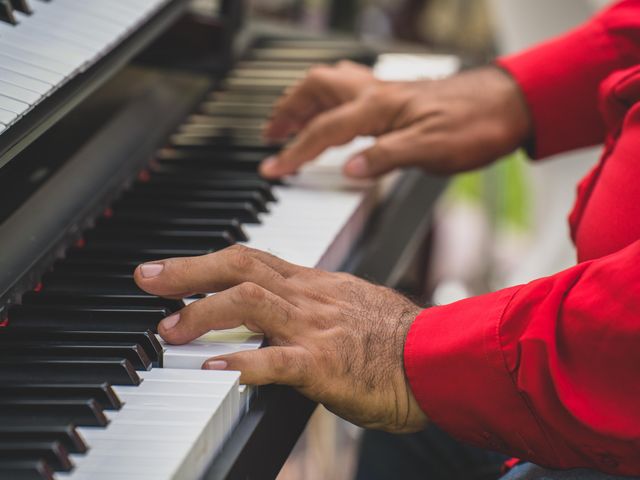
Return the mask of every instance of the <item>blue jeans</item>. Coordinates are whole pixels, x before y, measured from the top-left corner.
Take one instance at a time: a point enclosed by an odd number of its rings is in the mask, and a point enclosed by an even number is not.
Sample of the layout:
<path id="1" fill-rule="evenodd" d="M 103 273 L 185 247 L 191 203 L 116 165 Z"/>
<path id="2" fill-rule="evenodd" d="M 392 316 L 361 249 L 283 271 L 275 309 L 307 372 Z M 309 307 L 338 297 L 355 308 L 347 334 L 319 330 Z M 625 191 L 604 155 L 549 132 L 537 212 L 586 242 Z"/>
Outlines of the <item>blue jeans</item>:
<path id="1" fill-rule="evenodd" d="M 638 479 L 640 477 L 621 477 L 608 475 L 588 470 L 580 469 L 565 471 L 552 471 L 530 464 L 524 464 L 515 468 L 508 474 L 499 480 L 626 480 Z"/>

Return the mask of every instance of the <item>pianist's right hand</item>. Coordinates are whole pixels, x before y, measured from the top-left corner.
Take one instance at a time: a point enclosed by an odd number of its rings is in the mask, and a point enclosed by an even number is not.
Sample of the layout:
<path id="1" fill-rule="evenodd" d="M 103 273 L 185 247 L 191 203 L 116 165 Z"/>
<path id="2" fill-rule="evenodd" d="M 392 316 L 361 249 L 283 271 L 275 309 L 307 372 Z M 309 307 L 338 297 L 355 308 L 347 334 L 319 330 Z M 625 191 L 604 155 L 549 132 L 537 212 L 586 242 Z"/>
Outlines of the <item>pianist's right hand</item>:
<path id="1" fill-rule="evenodd" d="M 168 259 L 143 265 L 135 271 L 135 280 L 141 288 L 156 295 L 178 297 L 195 292 L 221 292 L 186 306 L 179 314 L 164 319 L 157 330 L 167 342 L 177 344 L 188 343 L 211 330 L 245 326 L 254 331 L 265 333 L 270 346 L 262 349 L 235 353 L 208 360 L 203 367 L 211 369 L 240 371 L 242 383 L 262 385 L 272 383 L 291 385 L 307 396 L 322 403 L 333 412 L 361 426 L 397 432 L 410 432 L 424 428 L 427 418 L 420 408 L 405 377 L 403 361 L 404 341 L 410 326 L 422 309 L 394 291 L 343 273 L 331 273 L 294 265 L 261 251 L 239 246 L 201 257 Z"/>
<path id="2" fill-rule="evenodd" d="M 312 70 L 304 80 L 291 90 L 276 104 L 272 118 L 265 132 L 267 139 L 281 139 L 291 134 L 297 134 L 291 143 L 278 155 L 265 160 L 261 166 L 261 173 L 266 177 L 279 177 L 293 173 L 305 163 L 312 160 L 329 147 L 343 144 L 360 135 L 377 136 L 377 144 L 346 162 L 345 175 L 360 178 L 374 177 L 397 168 L 413 166 L 434 173 L 446 174 L 479 168 L 523 145 L 532 134 L 532 121 L 519 86 L 507 73 L 497 67 L 486 67 L 467 71 L 443 80 L 393 83 L 375 81 L 369 69 L 344 62 L 335 67 L 320 67 Z"/>

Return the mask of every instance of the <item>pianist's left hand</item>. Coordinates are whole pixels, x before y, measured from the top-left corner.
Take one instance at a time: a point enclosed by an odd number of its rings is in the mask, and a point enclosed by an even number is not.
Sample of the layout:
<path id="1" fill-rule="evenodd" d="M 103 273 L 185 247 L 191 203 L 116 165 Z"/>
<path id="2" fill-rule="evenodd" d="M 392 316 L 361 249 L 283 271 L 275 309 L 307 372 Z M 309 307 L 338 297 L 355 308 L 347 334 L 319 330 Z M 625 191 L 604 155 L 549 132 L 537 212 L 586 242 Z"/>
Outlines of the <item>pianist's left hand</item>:
<path id="1" fill-rule="evenodd" d="M 267 336 L 270 346 L 256 351 L 248 351 L 211 359 L 205 363 L 204 368 L 242 371 L 242 383 L 261 385 L 275 383 L 293 386 L 310 398 L 320 402 L 337 414 L 361 426 L 397 432 L 415 431 L 423 428 L 427 420 L 413 396 L 403 368 L 403 351 L 405 338 L 410 325 L 421 309 L 395 291 L 378 286 L 344 273 L 330 273 L 294 265 L 261 251 L 235 246 L 204 257 L 170 259 L 139 266 L 134 275 L 140 287 L 153 294 L 168 297 L 181 297 L 194 293 L 220 292 L 185 307 L 180 313 L 163 320 L 159 326 L 159 334 L 169 343 L 182 344 L 192 341 L 210 330 L 231 328 L 242 325 Z"/>

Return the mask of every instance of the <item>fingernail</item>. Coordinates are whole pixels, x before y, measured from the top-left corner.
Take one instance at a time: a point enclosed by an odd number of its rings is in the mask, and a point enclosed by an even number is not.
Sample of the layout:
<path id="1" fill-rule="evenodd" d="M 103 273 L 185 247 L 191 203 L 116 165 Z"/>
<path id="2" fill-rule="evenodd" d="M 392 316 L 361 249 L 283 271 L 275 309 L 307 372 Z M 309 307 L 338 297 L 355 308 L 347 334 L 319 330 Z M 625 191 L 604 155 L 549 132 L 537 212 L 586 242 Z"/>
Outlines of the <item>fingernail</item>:
<path id="1" fill-rule="evenodd" d="M 369 174 L 369 165 L 367 160 L 364 155 L 357 155 L 350 160 L 346 165 L 345 168 L 347 175 L 355 177 L 367 177 Z"/>
<path id="2" fill-rule="evenodd" d="M 180 320 L 180 314 L 176 313 L 162 320 L 161 325 L 164 330 L 170 330 L 174 328 L 178 323 Z"/>
<path id="3" fill-rule="evenodd" d="M 227 369 L 228 365 L 226 361 L 220 360 L 215 360 L 213 361 L 205 362 L 204 369 L 211 370 L 223 370 Z"/>
<path id="4" fill-rule="evenodd" d="M 164 265 L 160 263 L 147 263 L 149 264 L 144 264 L 140 266 L 142 277 L 145 278 L 152 278 L 156 277 L 161 274 L 164 269 Z"/>

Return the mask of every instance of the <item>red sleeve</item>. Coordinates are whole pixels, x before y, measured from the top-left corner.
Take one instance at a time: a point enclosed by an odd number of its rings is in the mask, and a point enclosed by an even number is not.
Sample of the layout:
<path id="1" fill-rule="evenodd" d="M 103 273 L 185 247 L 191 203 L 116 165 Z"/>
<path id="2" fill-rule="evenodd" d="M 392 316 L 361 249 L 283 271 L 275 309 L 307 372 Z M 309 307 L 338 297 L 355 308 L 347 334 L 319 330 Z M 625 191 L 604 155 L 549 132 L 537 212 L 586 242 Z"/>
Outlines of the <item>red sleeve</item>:
<path id="1" fill-rule="evenodd" d="M 521 286 L 447 305 L 425 310 L 415 321 L 408 334 L 405 349 L 405 370 L 416 398 L 430 419 L 458 439 L 489 449 L 498 450 L 541 465 L 560 469 L 582 467 L 596 469 L 618 475 L 640 475 L 640 240 L 625 249 L 606 257 L 579 265 L 550 277 Z"/>
<path id="2" fill-rule="evenodd" d="M 640 62 L 640 0 L 623 0 L 603 12 L 584 25 L 565 35 L 542 44 L 525 52 L 499 59 L 498 64 L 512 75 L 521 87 L 533 117 L 534 137 L 530 152 L 534 158 L 541 158 L 565 151 L 600 143 L 604 140 L 604 125 L 598 110 L 598 90 L 603 79 L 616 70 L 628 68 Z"/>

